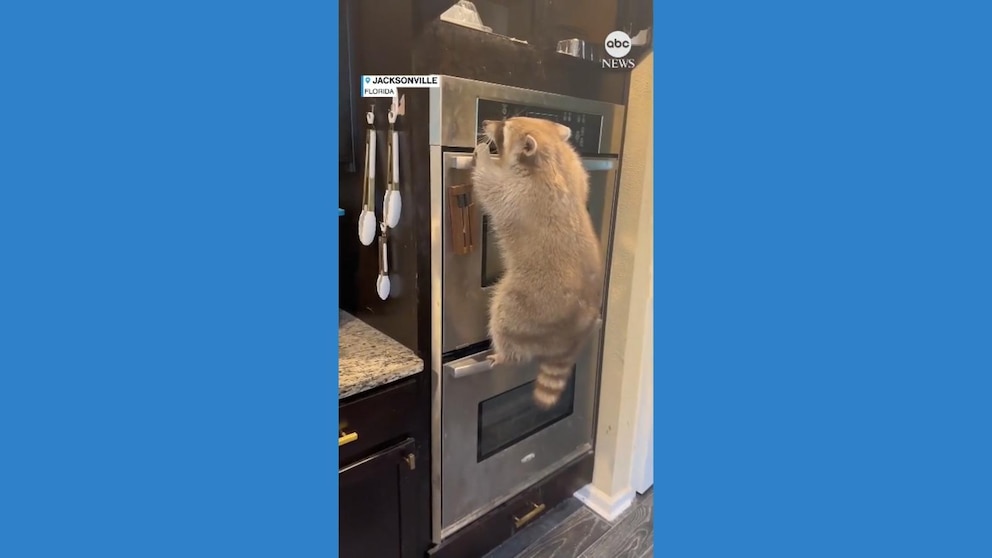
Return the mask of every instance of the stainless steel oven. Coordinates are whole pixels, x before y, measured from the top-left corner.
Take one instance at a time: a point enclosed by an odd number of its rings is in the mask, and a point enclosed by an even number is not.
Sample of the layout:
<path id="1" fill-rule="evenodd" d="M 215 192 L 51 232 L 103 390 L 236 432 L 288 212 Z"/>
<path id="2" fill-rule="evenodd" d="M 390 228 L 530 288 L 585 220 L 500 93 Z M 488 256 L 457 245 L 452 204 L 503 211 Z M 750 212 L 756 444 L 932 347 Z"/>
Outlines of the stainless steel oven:
<path id="1" fill-rule="evenodd" d="M 485 215 L 473 198 L 471 180 L 472 156 L 482 121 L 521 115 L 543 117 L 572 127 L 571 141 L 579 152 L 590 178 L 589 211 L 601 240 L 604 256 L 604 268 L 608 269 L 617 191 L 617 172 L 624 108 L 616 105 L 442 75 L 440 88 L 431 91 L 431 190 L 432 302 L 431 363 L 434 382 L 432 460 L 434 538 L 436 543 L 592 448 L 602 335 L 601 330 L 576 364 L 573 380 L 558 406 L 544 411 L 532 404 L 533 383 L 538 372 L 535 364 L 491 368 L 488 363 L 488 304 L 491 290 L 502 274 L 501 260 Z"/>

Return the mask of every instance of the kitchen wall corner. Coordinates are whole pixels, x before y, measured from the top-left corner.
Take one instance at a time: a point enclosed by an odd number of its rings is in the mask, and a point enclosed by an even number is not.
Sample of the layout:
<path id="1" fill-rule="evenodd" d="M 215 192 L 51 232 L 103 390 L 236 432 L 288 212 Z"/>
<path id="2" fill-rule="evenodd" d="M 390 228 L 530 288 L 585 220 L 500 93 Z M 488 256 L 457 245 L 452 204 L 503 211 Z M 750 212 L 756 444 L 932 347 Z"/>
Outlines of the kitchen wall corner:
<path id="1" fill-rule="evenodd" d="M 595 466 L 592 484 L 576 495 L 600 515 L 616 515 L 632 501 L 635 490 L 643 490 L 645 484 L 654 483 L 648 470 L 651 465 L 653 360 L 652 334 L 653 316 L 648 307 L 653 300 L 652 284 L 653 262 L 653 53 L 647 55 L 633 71 L 631 82 L 612 259 L 597 430 Z"/>

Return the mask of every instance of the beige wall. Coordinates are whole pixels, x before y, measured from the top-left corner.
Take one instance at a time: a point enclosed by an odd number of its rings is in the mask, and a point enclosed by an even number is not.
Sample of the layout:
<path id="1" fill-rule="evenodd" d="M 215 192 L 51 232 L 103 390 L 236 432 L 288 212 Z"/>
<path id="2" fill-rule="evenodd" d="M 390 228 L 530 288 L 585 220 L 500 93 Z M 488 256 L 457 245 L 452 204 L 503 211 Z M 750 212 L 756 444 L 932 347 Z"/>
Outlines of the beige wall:
<path id="1" fill-rule="evenodd" d="M 632 470 L 639 443 L 643 446 L 645 434 L 649 439 L 653 433 L 637 427 L 642 391 L 651 389 L 650 377 L 652 365 L 651 334 L 645 330 L 652 328 L 653 317 L 646 309 L 652 298 L 653 244 L 653 54 L 646 57 L 633 71 L 619 193 L 609 289 L 596 452 L 593 487 L 606 498 L 614 498 L 631 491 Z M 648 403 L 646 413 L 653 412 Z"/>

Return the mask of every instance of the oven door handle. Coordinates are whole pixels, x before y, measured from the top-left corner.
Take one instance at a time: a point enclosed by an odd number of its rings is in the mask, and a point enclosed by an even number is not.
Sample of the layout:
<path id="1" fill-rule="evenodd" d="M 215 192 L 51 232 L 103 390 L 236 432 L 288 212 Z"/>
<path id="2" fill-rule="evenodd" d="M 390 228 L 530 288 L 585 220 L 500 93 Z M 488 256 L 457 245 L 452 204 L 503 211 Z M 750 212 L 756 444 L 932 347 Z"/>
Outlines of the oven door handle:
<path id="1" fill-rule="evenodd" d="M 583 158 L 582 163 L 585 170 L 591 172 L 610 171 L 616 168 L 617 164 L 617 160 L 613 158 Z"/>
<path id="2" fill-rule="evenodd" d="M 474 155 L 458 155 L 456 156 L 451 156 L 448 160 L 448 167 L 457 170 L 470 170 L 474 168 Z"/>
<path id="3" fill-rule="evenodd" d="M 615 169 L 617 165 L 616 159 L 610 158 L 583 158 L 582 162 L 584 169 L 590 172 L 609 171 Z M 474 156 L 470 155 L 460 155 L 450 157 L 448 164 L 450 168 L 458 170 L 471 170 L 474 166 Z"/>
<path id="4" fill-rule="evenodd" d="M 453 378 L 458 379 L 489 371 L 493 368 L 491 363 L 488 359 L 484 358 L 482 360 L 456 366 L 446 365 L 444 367 L 450 374 Z"/>

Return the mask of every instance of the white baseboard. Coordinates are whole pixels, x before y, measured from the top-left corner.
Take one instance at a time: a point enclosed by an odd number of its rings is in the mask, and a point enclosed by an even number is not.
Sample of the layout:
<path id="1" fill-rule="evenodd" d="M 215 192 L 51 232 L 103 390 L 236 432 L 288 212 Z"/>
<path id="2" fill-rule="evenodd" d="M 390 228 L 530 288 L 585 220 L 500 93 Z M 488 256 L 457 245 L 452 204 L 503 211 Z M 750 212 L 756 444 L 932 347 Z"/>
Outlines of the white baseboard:
<path id="1" fill-rule="evenodd" d="M 614 521 L 625 511 L 630 507 L 634 500 L 636 493 L 632 487 L 628 487 L 620 493 L 611 497 L 595 487 L 591 483 L 578 491 L 573 495 L 593 512 L 610 522 Z"/>

